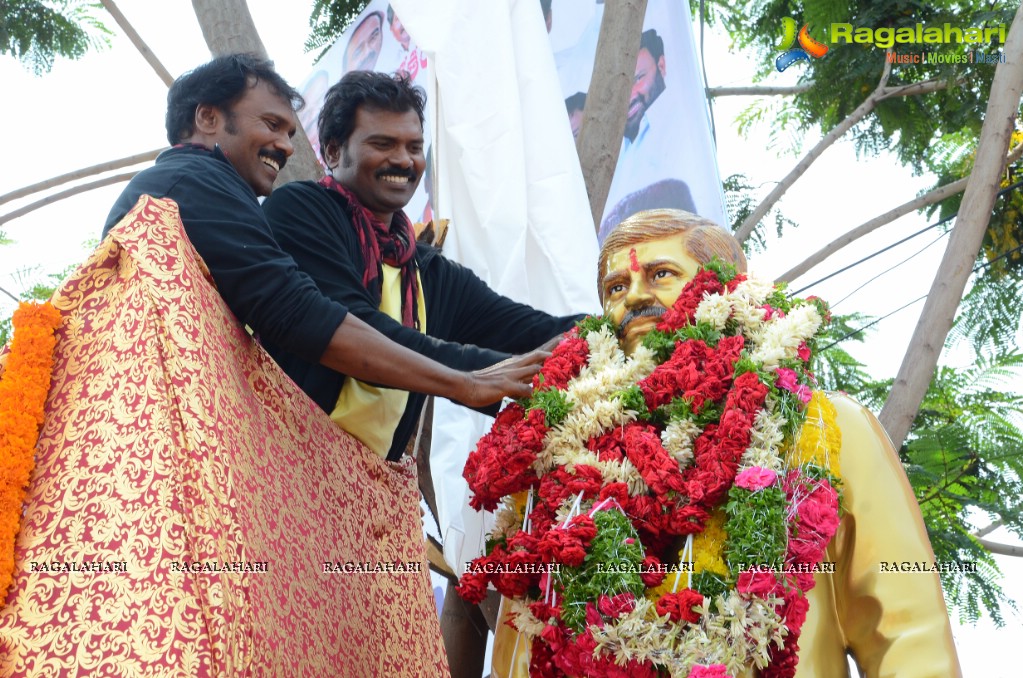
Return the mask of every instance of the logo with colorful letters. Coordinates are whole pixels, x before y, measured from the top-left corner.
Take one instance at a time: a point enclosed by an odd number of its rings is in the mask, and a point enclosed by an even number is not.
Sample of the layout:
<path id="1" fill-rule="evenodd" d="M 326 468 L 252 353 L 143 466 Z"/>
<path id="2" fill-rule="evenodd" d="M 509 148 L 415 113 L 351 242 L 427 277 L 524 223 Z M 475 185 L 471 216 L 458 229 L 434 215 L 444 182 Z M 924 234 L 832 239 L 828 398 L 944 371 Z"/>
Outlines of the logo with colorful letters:
<path id="1" fill-rule="evenodd" d="M 776 68 L 780 73 L 796 62 L 801 60 L 809 62 L 811 58 L 822 58 L 829 50 L 828 46 L 813 39 L 808 32 L 808 24 L 804 25 L 797 33 L 796 29 L 797 23 L 793 18 L 787 17 L 782 20 L 783 32 L 782 43 L 776 48 L 785 51 L 776 58 Z M 798 41 L 799 47 L 793 48 L 793 44 Z"/>

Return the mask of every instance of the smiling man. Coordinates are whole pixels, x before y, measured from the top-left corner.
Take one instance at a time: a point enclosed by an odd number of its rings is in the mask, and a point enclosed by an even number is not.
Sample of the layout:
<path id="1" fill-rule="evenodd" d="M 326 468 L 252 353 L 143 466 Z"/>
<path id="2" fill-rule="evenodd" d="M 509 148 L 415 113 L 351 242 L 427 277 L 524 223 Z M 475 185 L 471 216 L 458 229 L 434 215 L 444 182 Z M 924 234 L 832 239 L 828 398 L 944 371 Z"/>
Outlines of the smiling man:
<path id="1" fill-rule="evenodd" d="M 408 76 L 353 71 L 329 90 L 319 120 L 321 150 L 330 174 L 319 182 L 294 182 L 277 189 L 263 205 L 277 241 L 325 293 L 392 340 L 455 369 L 479 369 L 498 362 L 511 353 L 526 352 L 571 327 L 576 317 L 557 318 L 496 294 L 468 269 L 448 260 L 432 247 L 417 244 L 410 220 L 402 211 L 415 191 L 425 170 L 422 91 L 412 86 Z M 394 460 L 403 453 L 422 408 L 423 397 L 377 388 L 332 372 L 282 346 L 271 346 L 271 353 L 287 372 L 334 420 L 380 454 Z"/>
<path id="2" fill-rule="evenodd" d="M 530 393 L 528 384 L 540 355 L 526 356 L 485 372 L 467 373 L 448 368 L 388 340 L 349 312 L 343 304 L 324 296 L 274 239 L 256 197 L 268 195 L 279 172 L 293 151 L 291 139 L 296 130 L 295 109 L 301 107 L 302 97 L 275 72 L 270 62 L 248 55 L 229 55 L 212 61 L 178 78 L 168 92 L 167 135 L 173 147 L 160 155 L 154 166 L 136 174 L 114 205 L 105 224 L 104 235 L 129 213 L 143 194 L 176 201 L 187 236 L 205 262 L 225 302 L 238 319 L 253 329 L 261 338 L 319 365 L 332 374 L 350 374 L 389 386 L 448 397 L 477 407 L 495 402 L 507 395 L 520 396 Z"/>

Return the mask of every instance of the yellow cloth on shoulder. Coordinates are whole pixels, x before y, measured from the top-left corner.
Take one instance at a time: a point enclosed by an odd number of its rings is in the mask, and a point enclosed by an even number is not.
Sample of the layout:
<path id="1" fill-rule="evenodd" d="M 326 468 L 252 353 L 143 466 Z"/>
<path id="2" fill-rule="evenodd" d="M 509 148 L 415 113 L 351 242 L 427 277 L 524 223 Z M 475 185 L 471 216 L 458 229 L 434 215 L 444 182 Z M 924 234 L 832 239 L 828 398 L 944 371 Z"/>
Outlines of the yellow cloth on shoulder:
<path id="1" fill-rule="evenodd" d="M 342 428 L 357 438 L 378 455 L 386 458 L 393 441 L 394 433 L 407 404 L 409 394 L 405 391 L 373 386 L 349 377 L 345 382 L 330 418 Z M 401 323 L 401 279 L 399 269 L 385 264 L 382 267 L 382 292 L 379 310 Z M 422 282 L 420 278 L 418 287 L 419 293 L 417 301 L 420 329 L 424 334 L 426 330 L 425 301 L 422 292 Z"/>

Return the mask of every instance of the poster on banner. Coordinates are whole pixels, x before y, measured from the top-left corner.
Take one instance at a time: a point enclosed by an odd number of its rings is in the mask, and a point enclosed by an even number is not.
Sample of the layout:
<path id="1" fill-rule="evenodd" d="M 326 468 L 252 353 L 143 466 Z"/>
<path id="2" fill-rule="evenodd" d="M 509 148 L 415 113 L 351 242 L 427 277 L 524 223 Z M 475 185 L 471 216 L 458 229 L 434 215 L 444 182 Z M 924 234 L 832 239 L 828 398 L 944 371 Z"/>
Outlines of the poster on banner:
<path id="1" fill-rule="evenodd" d="M 727 227 L 727 221 L 705 93 L 692 32 L 692 22 L 687 4 L 662 0 L 648 0 L 634 78 L 620 154 L 597 236 L 601 242 L 615 225 L 640 210 L 655 208 L 675 208 L 692 211 Z M 557 0 L 548 13 L 549 34 L 572 132 L 577 135 L 591 80 L 604 4 L 603 0 Z"/>
<path id="2" fill-rule="evenodd" d="M 318 131 L 318 117 L 328 90 L 346 73 L 356 70 L 369 70 L 387 73 L 403 72 L 425 92 L 428 104 L 425 110 L 424 139 L 427 149 L 427 169 L 417 190 L 405 210 L 413 222 L 429 222 L 433 215 L 431 200 L 432 190 L 432 139 L 429 103 L 434 95 L 434 86 L 426 54 L 414 43 L 391 4 L 384 0 L 373 0 L 314 65 L 311 73 L 298 89 L 307 103 L 298 114 L 299 120 L 318 158 L 322 164 Z"/>

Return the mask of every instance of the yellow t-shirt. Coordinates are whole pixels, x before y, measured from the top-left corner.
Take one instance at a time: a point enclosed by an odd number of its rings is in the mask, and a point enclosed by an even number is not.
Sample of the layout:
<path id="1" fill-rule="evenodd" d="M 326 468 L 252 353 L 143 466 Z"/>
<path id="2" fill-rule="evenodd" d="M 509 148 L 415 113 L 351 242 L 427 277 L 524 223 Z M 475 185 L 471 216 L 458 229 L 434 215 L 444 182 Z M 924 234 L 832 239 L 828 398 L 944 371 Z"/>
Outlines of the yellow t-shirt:
<path id="1" fill-rule="evenodd" d="M 376 387 L 349 377 L 345 382 L 330 418 L 336 423 L 382 457 L 386 457 L 392 444 L 394 433 L 406 406 L 409 395 L 406 391 Z M 382 268 L 382 292 L 379 310 L 401 323 L 401 284 L 400 269 L 384 264 Z M 425 301 L 422 292 L 422 284 L 419 278 L 418 307 L 420 331 L 426 332 Z"/>

